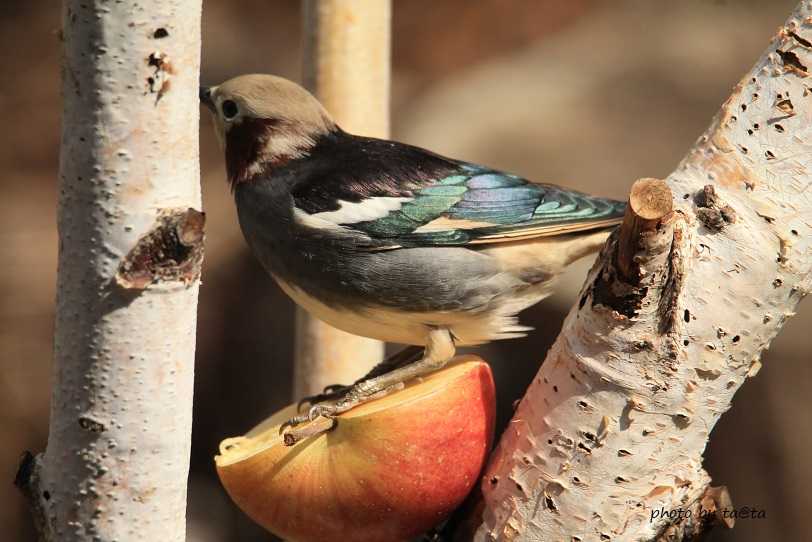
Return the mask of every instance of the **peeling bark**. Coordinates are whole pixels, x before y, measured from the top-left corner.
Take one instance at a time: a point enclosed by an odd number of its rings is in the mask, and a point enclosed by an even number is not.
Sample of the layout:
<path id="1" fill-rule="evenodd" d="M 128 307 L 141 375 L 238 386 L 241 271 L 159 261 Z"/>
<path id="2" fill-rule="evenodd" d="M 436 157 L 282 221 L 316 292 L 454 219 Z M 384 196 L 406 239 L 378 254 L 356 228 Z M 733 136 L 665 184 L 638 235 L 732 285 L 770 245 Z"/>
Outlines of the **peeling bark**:
<path id="1" fill-rule="evenodd" d="M 155 225 L 143 236 L 123 259 L 116 274 L 116 281 L 123 289 L 145 289 L 148 285 L 169 281 L 181 281 L 188 284 L 199 279 L 202 267 L 205 214 L 190 208 L 185 210 L 162 210 L 157 218 Z"/>
<path id="2" fill-rule="evenodd" d="M 475 540 L 684 540 L 700 536 L 713 522 L 732 525 L 723 511 L 732 507 L 725 488 L 710 488 L 710 476 L 702 469 L 702 456 L 712 429 L 744 381 L 758 372 L 761 354 L 808 291 L 812 280 L 810 250 L 812 235 L 812 89 L 806 68 L 812 63 L 812 2 L 804 1 L 783 26 L 762 58 L 737 86 L 710 127 L 666 181 L 673 195 L 673 212 L 639 229 L 630 218 L 610 240 L 589 274 L 579 302 L 568 315 L 561 333 L 503 435 L 482 482 L 485 508 Z M 631 260 L 628 239 L 635 241 Z M 655 511 L 683 513 L 654 515 Z"/>
<path id="3" fill-rule="evenodd" d="M 184 540 L 186 491 L 190 445 L 196 312 L 203 239 L 198 157 L 198 88 L 201 0 L 148 1 L 139 3 L 65 0 L 63 6 L 63 119 L 58 208 L 59 257 L 52 402 L 47 450 L 37 457 L 26 456 L 16 481 L 30 500 L 41 539 L 58 541 L 83 540 Z"/>

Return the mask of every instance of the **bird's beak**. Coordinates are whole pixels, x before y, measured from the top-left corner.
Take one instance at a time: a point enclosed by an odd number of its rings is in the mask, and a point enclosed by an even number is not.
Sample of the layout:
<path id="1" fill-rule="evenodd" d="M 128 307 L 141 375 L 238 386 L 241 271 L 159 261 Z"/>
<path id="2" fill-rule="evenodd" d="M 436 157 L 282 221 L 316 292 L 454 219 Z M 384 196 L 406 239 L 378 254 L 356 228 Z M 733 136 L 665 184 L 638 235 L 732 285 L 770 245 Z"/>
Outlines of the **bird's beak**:
<path id="1" fill-rule="evenodd" d="M 215 105 L 211 95 L 212 87 L 199 86 L 199 97 L 201 104 L 207 107 L 212 113 L 216 113 Z"/>

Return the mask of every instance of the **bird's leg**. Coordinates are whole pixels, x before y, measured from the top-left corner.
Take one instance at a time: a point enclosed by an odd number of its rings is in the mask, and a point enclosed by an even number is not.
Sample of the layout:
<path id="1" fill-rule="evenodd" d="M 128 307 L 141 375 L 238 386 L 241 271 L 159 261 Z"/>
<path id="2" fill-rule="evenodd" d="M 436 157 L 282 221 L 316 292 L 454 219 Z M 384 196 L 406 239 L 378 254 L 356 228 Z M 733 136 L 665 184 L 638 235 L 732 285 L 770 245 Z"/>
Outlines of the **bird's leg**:
<path id="1" fill-rule="evenodd" d="M 320 417 L 333 417 L 372 399 L 381 397 L 400 388 L 411 379 L 431 373 L 444 367 L 455 355 L 455 347 L 451 333 L 446 329 L 434 329 L 429 334 L 424 354 L 420 360 L 371 378 L 362 380 L 354 384 L 342 398 L 334 402 L 314 404 L 307 413 L 292 418 L 282 425 L 280 432 L 285 431 L 285 443 L 291 445 L 305 437 L 305 435 L 298 435 L 297 426 L 307 421 L 312 421 Z"/>
<path id="2" fill-rule="evenodd" d="M 349 385 L 332 385 L 325 387 L 322 393 L 304 397 L 297 403 L 297 411 L 301 411 L 302 406 L 307 403 L 314 405 L 321 402 L 338 400 L 347 394 L 355 386 L 365 381 L 379 376 L 419 360 L 422 356 L 424 350 L 424 346 L 408 346 L 390 356 L 374 366 L 366 375 Z"/>
<path id="3" fill-rule="evenodd" d="M 408 346 L 392 355 L 376 365 L 365 375 L 352 385 L 357 385 L 364 381 L 377 377 L 415 362 L 421 359 L 424 353 L 425 347 L 412 345 Z"/>
<path id="4" fill-rule="evenodd" d="M 336 403 L 336 407 L 341 408 L 345 411 L 365 401 L 364 399 L 388 390 L 393 392 L 395 387 L 399 387 L 411 379 L 431 373 L 444 367 L 453 357 L 455 353 L 455 346 L 450 331 L 445 329 L 434 329 L 429 334 L 425 350 L 421 359 L 394 370 L 370 378 L 366 378 L 356 383 L 343 399 Z"/>

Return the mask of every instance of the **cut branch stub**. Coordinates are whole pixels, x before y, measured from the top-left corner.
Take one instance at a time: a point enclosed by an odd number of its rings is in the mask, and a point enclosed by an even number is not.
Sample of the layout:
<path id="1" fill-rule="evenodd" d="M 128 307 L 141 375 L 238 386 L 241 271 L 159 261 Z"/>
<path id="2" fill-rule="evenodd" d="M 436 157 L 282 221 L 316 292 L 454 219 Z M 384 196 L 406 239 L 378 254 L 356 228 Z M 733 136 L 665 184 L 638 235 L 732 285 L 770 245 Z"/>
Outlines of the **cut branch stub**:
<path id="1" fill-rule="evenodd" d="M 638 273 L 637 265 L 634 259 L 635 255 L 641 248 L 641 235 L 645 232 L 654 230 L 659 222 L 671 213 L 673 207 L 671 190 L 663 180 L 652 178 L 643 178 L 636 181 L 631 189 L 629 200 L 623 222 L 620 228 L 617 255 L 617 266 L 623 278 L 630 282 L 636 282 Z"/>

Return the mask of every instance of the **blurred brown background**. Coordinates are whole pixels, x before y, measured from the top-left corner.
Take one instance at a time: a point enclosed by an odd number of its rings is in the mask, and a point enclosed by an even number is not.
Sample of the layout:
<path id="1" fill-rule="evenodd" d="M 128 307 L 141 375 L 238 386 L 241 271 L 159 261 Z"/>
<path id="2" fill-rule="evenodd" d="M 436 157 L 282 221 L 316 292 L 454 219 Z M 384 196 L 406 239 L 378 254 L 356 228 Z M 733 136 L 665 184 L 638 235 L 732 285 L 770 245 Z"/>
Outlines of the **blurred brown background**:
<path id="1" fill-rule="evenodd" d="M 395 0 L 393 68 L 393 124 L 396 138 L 454 156 L 621 199 L 636 177 L 667 175 L 704 128 L 739 77 L 751 66 L 796 2 L 792 0 L 691 0 L 555 1 L 529 0 Z M 23 501 L 11 484 L 21 450 L 42 450 L 46 443 L 57 240 L 55 229 L 56 178 L 59 129 L 59 1 L 4 0 L 0 5 L 0 109 L 6 122 L 0 146 L 0 361 L 0 540 L 34 540 Z M 209 221 L 206 265 L 201 293 L 188 539 L 196 542 L 268 540 L 266 536 L 229 503 L 215 476 L 212 460 L 219 439 L 236 434 L 289 400 L 292 305 L 264 274 L 247 251 L 240 235 L 209 118 L 203 116 L 201 139 L 204 202 Z M 807 303 L 775 342 L 758 377 L 744 385 L 731 410 L 714 431 L 705 462 L 716 483 L 728 485 L 735 503 L 766 510 L 766 519 L 739 521 L 734 531 L 713 534 L 714 541 L 808 541 L 805 516 L 812 504 L 808 489 L 812 484 L 809 397 L 811 390 L 812 307 Z M 299 80 L 299 5 L 293 0 L 205 0 L 204 5 L 203 81 L 214 83 L 243 72 L 268 71 Z M 530 337 L 478 349 L 494 364 L 500 395 L 500 418 L 503 424 L 556 334 L 583 278 L 586 263 L 567 275 L 561 293 L 524 314 L 524 321 L 538 328 Z"/>

